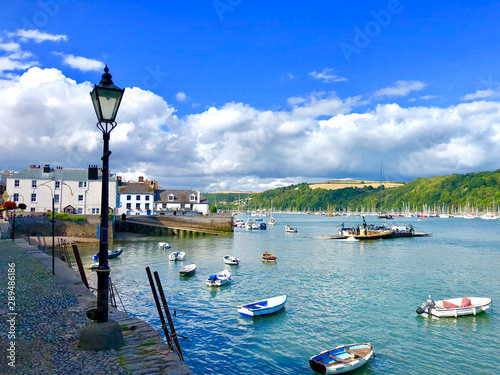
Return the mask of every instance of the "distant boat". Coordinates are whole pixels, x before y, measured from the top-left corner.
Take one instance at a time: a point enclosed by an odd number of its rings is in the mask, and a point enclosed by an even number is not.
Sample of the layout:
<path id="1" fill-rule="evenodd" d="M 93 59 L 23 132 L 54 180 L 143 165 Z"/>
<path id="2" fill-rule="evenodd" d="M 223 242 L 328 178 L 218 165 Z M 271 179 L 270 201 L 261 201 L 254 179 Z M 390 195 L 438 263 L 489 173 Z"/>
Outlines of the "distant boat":
<path id="1" fill-rule="evenodd" d="M 158 242 L 157 247 L 157 249 L 169 249 L 172 247 L 168 244 L 170 243 L 164 242 Z"/>
<path id="2" fill-rule="evenodd" d="M 116 250 L 108 251 L 108 259 L 116 258 L 117 257 L 122 254 L 123 250 L 122 249 L 118 249 Z M 92 255 L 92 260 L 97 261 L 99 260 L 99 250 L 93 257 Z"/>
<path id="3" fill-rule="evenodd" d="M 472 297 L 456 298 L 452 299 L 433 301 L 429 295 L 429 298 L 416 310 L 417 314 L 428 314 L 438 318 L 445 317 L 455 317 L 469 315 L 474 315 L 490 309 L 492 301 L 490 298 Z"/>
<path id="4" fill-rule="evenodd" d="M 206 285 L 209 286 L 221 286 L 226 284 L 231 281 L 231 276 L 229 271 L 227 270 L 222 270 L 215 274 L 209 276 L 206 280 Z"/>
<path id="5" fill-rule="evenodd" d="M 238 307 L 238 311 L 241 315 L 251 317 L 265 315 L 274 313 L 282 309 L 285 305 L 287 299 L 287 295 L 283 295 L 274 297 L 262 300 L 239 306 Z"/>
<path id="6" fill-rule="evenodd" d="M 286 225 L 285 227 L 285 231 L 291 233 L 295 233 L 299 231 L 297 229 L 290 226 L 291 225 Z"/>
<path id="7" fill-rule="evenodd" d="M 172 261 L 181 261 L 183 260 L 185 256 L 185 252 L 173 252 L 169 254 L 169 260 Z"/>
<path id="8" fill-rule="evenodd" d="M 191 263 L 187 265 L 182 267 L 179 271 L 179 272 L 181 276 L 188 275 L 194 273 L 197 267 L 195 263 Z"/>
<path id="9" fill-rule="evenodd" d="M 343 373 L 352 371 L 366 364 L 371 359 L 374 357 L 373 346 L 369 343 L 362 343 L 360 344 L 354 344 L 337 347 L 331 350 L 324 351 L 317 355 L 310 358 L 309 363 L 312 370 L 322 375 Z"/>
<path id="10" fill-rule="evenodd" d="M 266 251 L 266 252 L 262 254 L 262 261 L 267 262 L 276 262 L 277 257 L 272 254 L 271 254 Z"/>
<path id="11" fill-rule="evenodd" d="M 240 259 L 237 258 L 233 256 L 229 255 L 225 255 L 223 258 L 225 264 L 234 265 L 239 265 Z"/>
<path id="12" fill-rule="evenodd" d="M 276 225 L 276 223 L 275 219 L 271 216 L 270 221 L 269 219 L 268 225 L 272 226 Z"/>
<path id="13" fill-rule="evenodd" d="M 99 262 L 93 262 L 95 263 L 88 264 L 87 263 L 84 267 L 88 269 L 96 270 L 99 266 Z"/>

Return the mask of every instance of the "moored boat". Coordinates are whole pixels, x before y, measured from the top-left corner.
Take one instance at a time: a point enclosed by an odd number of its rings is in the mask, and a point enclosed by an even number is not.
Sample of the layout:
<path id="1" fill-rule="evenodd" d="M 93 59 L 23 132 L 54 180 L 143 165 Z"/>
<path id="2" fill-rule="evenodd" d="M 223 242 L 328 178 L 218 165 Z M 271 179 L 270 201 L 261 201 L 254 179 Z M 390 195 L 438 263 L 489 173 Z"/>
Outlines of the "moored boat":
<path id="1" fill-rule="evenodd" d="M 185 256 L 185 252 L 171 252 L 169 255 L 169 260 L 172 261 L 181 261 L 183 260 Z"/>
<path id="2" fill-rule="evenodd" d="M 157 247 L 157 249 L 169 249 L 172 247 L 168 244 L 170 243 L 164 242 L 158 242 Z"/>
<path id="3" fill-rule="evenodd" d="M 122 249 L 118 249 L 116 250 L 108 251 L 108 259 L 116 258 L 117 257 L 122 254 L 123 250 Z M 97 261 L 99 260 L 99 250 L 93 257 L 92 255 L 92 260 Z"/>
<path id="4" fill-rule="evenodd" d="M 88 269 L 96 270 L 99 266 L 99 262 L 93 262 L 95 263 L 86 264 L 84 267 Z"/>
<path id="5" fill-rule="evenodd" d="M 181 276 L 188 275 L 194 273 L 197 267 L 195 263 L 190 263 L 190 264 L 183 266 L 179 271 L 179 272 Z"/>
<path id="6" fill-rule="evenodd" d="M 272 226 L 276 225 L 276 223 L 275 219 L 271 216 L 270 221 L 269 219 L 268 225 Z"/>
<path id="7" fill-rule="evenodd" d="M 229 271 L 227 270 L 222 270 L 215 274 L 209 276 L 206 280 L 206 285 L 209 286 L 221 286 L 226 284 L 231 281 L 231 276 Z"/>
<path id="8" fill-rule="evenodd" d="M 492 298 L 476 297 L 470 297 L 456 298 L 445 300 L 441 300 L 435 301 L 430 297 L 416 310 L 417 314 L 425 314 L 439 318 L 444 317 L 454 317 L 470 315 L 475 315 L 491 308 Z"/>
<path id="9" fill-rule="evenodd" d="M 229 255 L 225 255 L 223 258 L 225 264 L 234 265 L 239 265 L 240 259 L 237 258 L 233 256 Z"/>
<path id="10" fill-rule="evenodd" d="M 238 311 L 241 315 L 251 317 L 265 315 L 274 313 L 282 309 L 285 305 L 287 299 L 287 295 L 278 296 L 262 300 L 239 306 L 238 307 Z"/>
<path id="11" fill-rule="evenodd" d="M 286 225 L 285 228 L 285 232 L 294 233 L 298 232 L 298 230 L 297 229 L 290 226 L 291 225 Z"/>
<path id="12" fill-rule="evenodd" d="M 277 257 L 272 254 L 271 254 L 266 251 L 266 252 L 262 254 L 262 261 L 267 262 L 276 262 Z"/>
<path id="13" fill-rule="evenodd" d="M 312 370 L 322 375 L 343 373 L 352 371 L 366 364 L 371 359 L 374 357 L 373 346 L 369 343 L 361 343 L 359 344 L 354 344 L 337 347 L 331 350 L 324 351 L 317 355 L 310 358 L 309 363 Z"/>

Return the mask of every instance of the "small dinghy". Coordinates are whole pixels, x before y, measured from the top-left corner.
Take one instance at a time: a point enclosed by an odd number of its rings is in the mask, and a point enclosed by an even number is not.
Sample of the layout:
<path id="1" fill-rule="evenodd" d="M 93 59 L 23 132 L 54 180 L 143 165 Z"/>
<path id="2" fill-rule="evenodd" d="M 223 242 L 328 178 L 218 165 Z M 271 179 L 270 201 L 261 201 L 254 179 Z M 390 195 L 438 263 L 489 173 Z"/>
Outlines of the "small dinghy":
<path id="1" fill-rule="evenodd" d="M 118 249 L 116 250 L 108 251 L 108 259 L 116 258 L 117 257 L 122 254 L 123 250 L 122 249 Z M 99 260 L 99 250 L 93 257 L 92 255 L 92 260 L 97 261 Z"/>
<path id="2" fill-rule="evenodd" d="M 93 262 L 95 263 L 87 264 L 84 266 L 86 269 L 96 270 L 99 266 L 99 262 Z"/>
<path id="3" fill-rule="evenodd" d="M 291 225 L 286 225 L 285 228 L 285 232 L 293 233 L 297 233 L 298 231 L 297 229 L 290 226 Z"/>
<path id="4" fill-rule="evenodd" d="M 262 254 L 262 261 L 266 262 L 275 263 L 277 259 L 277 257 L 272 254 L 271 254 L 266 251 L 266 252 Z"/>
<path id="5" fill-rule="evenodd" d="M 209 276 L 206 281 L 206 285 L 209 286 L 216 286 L 216 287 L 224 285 L 231 281 L 231 277 L 230 272 L 226 270 L 223 270 L 215 274 Z"/>
<path id="6" fill-rule="evenodd" d="M 197 267 L 195 263 L 191 263 L 187 265 L 182 267 L 179 271 L 180 275 L 182 276 L 189 275 L 194 273 Z"/>
<path id="7" fill-rule="evenodd" d="M 225 264 L 234 265 L 239 265 L 240 259 L 237 258 L 233 256 L 229 255 L 225 255 L 223 258 Z"/>
<path id="8" fill-rule="evenodd" d="M 183 260 L 185 256 L 185 252 L 173 252 L 169 254 L 169 260 L 172 261 L 181 261 Z"/>
<path id="9" fill-rule="evenodd" d="M 270 314 L 274 313 L 282 309 L 285 305 L 287 299 L 287 295 L 283 295 L 274 297 L 254 302 L 244 305 L 238 307 L 238 311 L 242 316 L 252 317 Z"/>
<path id="10" fill-rule="evenodd" d="M 169 249 L 172 247 L 168 244 L 170 243 L 164 242 L 159 242 L 157 245 L 157 249 Z"/>
<path id="11" fill-rule="evenodd" d="M 417 314 L 427 314 L 438 318 L 445 317 L 455 317 L 469 315 L 474 315 L 490 309 L 492 301 L 490 298 L 474 297 L 466 297 L 435 301 L 430 297 L 416 310 Z"/>
<path id="12" fill-rule="evenodd" d="M 354 344 L 337 347 L 331 350 L 325 351 L 317 355 L 310 358 L 309 363 L 312 370 L 320 374 L 336 374 L 343 373 L 357 369 L 365 364 L 374 357 L 373 346 L 369 343 L 362 343 L 360 344 Z"/>

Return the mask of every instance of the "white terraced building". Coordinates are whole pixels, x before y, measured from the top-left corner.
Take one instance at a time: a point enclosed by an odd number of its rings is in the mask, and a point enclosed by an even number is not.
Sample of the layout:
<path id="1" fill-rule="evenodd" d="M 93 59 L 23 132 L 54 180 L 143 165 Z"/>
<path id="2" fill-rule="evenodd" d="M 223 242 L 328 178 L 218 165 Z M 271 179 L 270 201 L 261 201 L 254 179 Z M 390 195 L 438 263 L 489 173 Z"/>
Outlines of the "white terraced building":
<path id="1" fill-rule="evenodd" d="M 121 215 L 196 215 L 209 213 L 209 203 L 207 199 L 201 195 L 199 190 L 195 191 L 191 190 L 171 190 L 165 189 L 159 186 L 157 181 L 149 181 L 140 176 L 138 182 L 122 182 L 118 176 L 119 190 L 119 203 L 117 213 Z"/>
<path id="2" fill-rule="evenodd" d="M 7 177 L 6 191 L 9 195 L 9 200 L 14 201 L 18 204 L 22 203 L 26 204 L 28 212 L 47 212 L 52 210 L 52 198 L 54 198 L 54 211 L 74 214 L 99 215 L 101 207 L 102 183 L 102 171 L 96 166 L 91 166 L 87 169 L 64 169 L 60 167 L 52 168 L 47 164 L 43 167 L 32 165 L 24 170 Z M 115 212 L 117 205 L 117 180 L 115 175 L 110 174 L 109 187 L 109 207 Z"/>

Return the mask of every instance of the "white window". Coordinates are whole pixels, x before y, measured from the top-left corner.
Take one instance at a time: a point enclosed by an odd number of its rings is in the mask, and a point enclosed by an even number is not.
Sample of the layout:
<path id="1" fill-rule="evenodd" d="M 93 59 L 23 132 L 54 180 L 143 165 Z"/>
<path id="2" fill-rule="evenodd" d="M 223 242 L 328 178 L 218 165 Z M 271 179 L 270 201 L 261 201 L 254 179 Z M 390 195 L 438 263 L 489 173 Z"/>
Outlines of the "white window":
<path id="1" fill-rule="evenodd" d="M 32 193 L 31 196 L 31 202 L 36 202 L 36 193 Z"/>
<path id="2" fill-rule="evenodd" d="M 35 208 L 33 207 L 31 207 L 30 211 L 33 212 L 35 212 Z"/>
<path id="3" fill-rule="evenodd" d="M 85 181 L 80 181 L 79 184 L 79 188 L 86 188 L 87 186 L 87 182 Z"/>
<path id="4" fill-rule="evenodd" d="M 149 195 L 146 195 L 145 198 L 146 201 L 149 201 L 150 197 Z"/>
<path id="5" fill-rule="evenodd" d="M 92 214 L 99 214 L 99 208 L 92 208 Z"/>
<path id="6" fill-rule="evenodd" d="M 190 197 L 190 201 L 196 201 L 196 199 L 197 199 L 195 194 L 191 194 Z"/>
<path id="7" fill-rule="evenodd" d="M 173 194 L 169 194 L 168 197 L 168 201 L 174 201 L 175 196 Z"/>
<path id="8" fill-rule="evenodd" d="M 83 208 L 78 208 L 77 211 L 78 214 L 82 214 L 83 212 Z"/>
<path id="9" fill-rule="evenodd" d="M 20 185 L 20 180 L 15 180 L 14 183 L 14 187 L 19 187 Z"/>
<path id="10" fill-rule="evenodd" d="M 54 201 L 55 203 L 59 203 L 59 194 L 55 194 L 54 197 Z"/>
<path id="11" fill-rule="evenodd" d="M 19 195 L 20 194 L 16 193 L 13 195 L 14 201 L 14 202 L 18 202 L 19 200 Z"/>
<path id="12" fill-rule="evenodd" d="M 60 189 L 60 181 L 55 181 L 55 189 Z"/>
<path id="13" fill-rule="evenodd" d="M 131 200 L 131 195 L 127 195 L 127 200 Z"/>
<path id="14" fill-rule="evenodd" d="M 32 180 L 32 188 L 36 188 L 37 186 L 37 181 L 36 180 Z"/>
<path id="15" fill-rule="evenodd" d="M 78 195 L 78 201 L 83 201 L 83 195 Z"/>
<path id="16" fill-rule="evenodd" d="M 138 194 L 136 197 L 136 200 L 140 200 L 141 198 L 140 194 L 139 196 Z"/>

